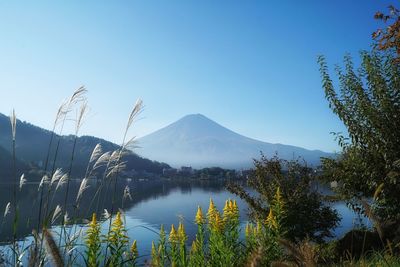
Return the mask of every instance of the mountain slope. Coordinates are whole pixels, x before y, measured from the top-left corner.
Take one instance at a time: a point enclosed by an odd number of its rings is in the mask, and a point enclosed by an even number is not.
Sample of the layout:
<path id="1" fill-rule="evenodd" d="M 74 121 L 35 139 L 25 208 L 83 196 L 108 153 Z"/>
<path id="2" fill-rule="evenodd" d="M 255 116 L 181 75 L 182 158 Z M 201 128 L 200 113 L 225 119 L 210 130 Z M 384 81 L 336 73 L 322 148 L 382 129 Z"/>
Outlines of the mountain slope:
<path id="1" fill-rule="evenodd" d="M 45 164 L 49 144 L 51 137 L 51 132 L 28 123 L 17 120 L 16 141 L 16 156 L 20 161 L 27 165 L 35 165 L 41 167 Z M 99 143 L 102 145 L 103 151 L 111 151 L 117 149 L 118 145 L 100 138 L 89 136 L 80 136 L 77 140 L 74 159 L 73 163 L 72 176 L 76 177 L 80 177 L 85 174 L 86 167 L 93 149 Z M 50 154 L 50 163 L 52 164 L 55 153 L 57 141 L 60 141 L 56 164 L 54 165 L 58 168 L 68 169 L 70 163 L 74 140 L 74 136 L 63 136 L 55 135 Z M 124 159 L 127 163 L 127 170 L 145 171 L 151 173 L 161 174 L 163 169 L 169 165 L 153 161 L 141 157 L 135 154 L 129 154 Z M 0 113 L 0 147 L 4 147 L 4 157 L 9 158 L 6 154 L 11 153 L 11 128 L 9 118 Z M 0 148 L 0 153 L 3 151 Z"/>
<path id="2" fill-rule="evenodd" d="M 139 147 L 138 154 L 171 164 L 177 166 L 190 165 L 194 167 L 218 166 L 233 168 L 251 167 L 253 158 L 259 158 L 261 151 L 267 156 L 273 156 L 276 152 L 280 158 L 291 159 L 301 156 L 310 164 L 314 165 L 318 164 L 321 156 L 331 156 L 331 154 L 316 150 L 309 150 L 294 146 L 279 144 L 274 144 L 263 142 L 240 135 L 224 127 L 200 114 L 188 115 L 173 123 L 157 131 L 139 139 Z"/>
<path id="3" fill-rule="evenodd" d="M 13 165 L 13 158 L 11 153 L 2 147 L 0 145 L 0 183 L 9 182 L 14 180 Z M 18 179 L 23 172 L 27 172 L 29 168 L 27 165 L 17 159 L 15 164 L 16 170 L 16 174 Z"/>

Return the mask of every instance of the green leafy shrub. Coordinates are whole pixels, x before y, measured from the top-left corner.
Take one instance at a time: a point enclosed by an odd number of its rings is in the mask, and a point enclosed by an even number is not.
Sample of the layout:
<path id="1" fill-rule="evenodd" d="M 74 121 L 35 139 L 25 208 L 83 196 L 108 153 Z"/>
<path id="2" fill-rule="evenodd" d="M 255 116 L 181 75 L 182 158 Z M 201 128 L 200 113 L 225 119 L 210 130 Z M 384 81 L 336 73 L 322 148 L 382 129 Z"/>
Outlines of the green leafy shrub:
<path id="1" fill-rule="evenodd" d="M 327 237 L 332 237 L 331 229 L 338 225 L 339 217 L 336 211 L 329 206 L 325 204 L 323 196 L 312 185 L 316 180 L 316 176 L 314 170 L 302 164 L 298 161 L 288 161 L 280 159 L 276 156 L 268 160 L 263 154 L 261 159 L 254 162 L 255 166 L 253 173 L 248 180 L 247 186 L 256 191 L 256 194 L 251 194 L 246 187 L 241 185 L 232 183 L 227 186 L 229 190 L 246 201 L 250 208 L 250 216 L 253 221 L 262 220 L 268 216 L 272 209 L 273 214 L 280 217 L 281 222 L 280 224 L 282 236 L 289 240 L 296 241 L 304 240 L 308 238 L 313 241 L 321 242 Z M 274 205 L 274 197 L 279 187 L 280 193 L 280 200 L 285 206 L 285 210 L 280 210 L 279 206 Z"/>
<path id="2" fill-rule="evenodd" d="M 383 185 L 375 208 L 382 220 L 393 220 L 400 221 L 400 167 L 400 95 L 399 90 L 400 64 L 393 60 L 393 55 L 389 52 L 370 52 L 362 51 L 361 56 L 361 64 L 359 68 L 355 68 L 351 57 L 347 54 L 344 59 L 344 69 L 337 67 L 338 90 L 336 89 L 329 73 L 325 58 L 320 55 L 319 61 L 324 91 L 330 107 L 347 128 L 349 139 L 339 135 L 339 144 L 344 150 L 337 159 L 324 159 L 323 164 L 324 178 L 327 182 L 336 181 L 338 185 L 335 191 L 343 198 L 347 200 L 352 204 L 360 206 L 359 199 L 372 197 L 377 187 Z"/>

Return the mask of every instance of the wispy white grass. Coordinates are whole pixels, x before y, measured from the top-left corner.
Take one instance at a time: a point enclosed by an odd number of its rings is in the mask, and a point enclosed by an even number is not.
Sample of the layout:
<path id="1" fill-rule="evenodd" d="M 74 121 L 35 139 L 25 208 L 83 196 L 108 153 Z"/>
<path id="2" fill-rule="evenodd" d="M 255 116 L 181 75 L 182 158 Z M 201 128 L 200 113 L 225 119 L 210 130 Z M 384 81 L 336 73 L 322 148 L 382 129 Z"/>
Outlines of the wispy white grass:
<path id="1" fill-rule="evenodd" d="M 93 163 L 95 160 L 96 162 L 98 158 L 102 156 L 102 147 L 100 143 L 98 143 L 94 148 L 90 157 L 89 164 Z"/>
<path id="2" fill-rule="evenodd" d="M 124 201 L 126 199 L 130 199 L 132 202 L 132 197 L 131 195 L 129 186 L 127 185 L 126 187 L 125 185 L 123 197 Z"/>
<path id="3" fill-rule="evenodd" d="M 50 185 L 52 185 L 60 179 L 64 174 L 65 173 L 63 173 L 61 168 L 60 168 L 56 169 L 56 170 L 53 175 L 50 182 Z"/>
<path id="4" fill-rule="evenodd" d="M 82 179 L 78 193 L 76 199 L 76 203 L 79 203 L 80 199 L 81 198 L 84 191 L 89 187 L 87 183 L 88 181 L 89 180 L 85 177 L 86 178 Z"/>
<path id="5" fill-rule="evenodd" d="M 12 203 L 8 202 L 5 208 L 3 217 L 5 218 L 10 212 L 11 206 L 11 204 Z"/>
<path id="6" fill-rule="evenodd" d="M 51 219 L 52 223 L 53 225 L 55 221 L 56 221 L 60 215 L 62 210 L 60 205 L 57 205 L 53 213 L 52 220 Z"/>
<path id="7" fill-rule="evenodd" d="M 55 190 L 57 191 L 57 190 L 65 184 L 66 184 L 69 178 L 67 174 L 63 174 L 60 179 L 59 179 Z"/>
<path id="8" fill-rule="evenodd" d="M 12 136 L 14 142 L 16 138 L 16 119 L 17 121 L 15 111 L 13 108 L 12 114 L 10 116 L 10 120 L 12 132 Z"/>
<path id="9" fill-rule="evenodd" d="M 41 180 L 38 187 L 38 191 L 40 191 L 40 189 L 45 185 L 43 184 L 47 184 L 50 180 L 48 176 L 46 175 L 44 175 Z"/>
<path id="10" fill-rule="evenodd" d="M 26 181 L 25 176 L 23 173 L 20 178 L 19 189 L 21 190 L 24 184 L 25 185 L 27 181 L 27 179 Z"/>

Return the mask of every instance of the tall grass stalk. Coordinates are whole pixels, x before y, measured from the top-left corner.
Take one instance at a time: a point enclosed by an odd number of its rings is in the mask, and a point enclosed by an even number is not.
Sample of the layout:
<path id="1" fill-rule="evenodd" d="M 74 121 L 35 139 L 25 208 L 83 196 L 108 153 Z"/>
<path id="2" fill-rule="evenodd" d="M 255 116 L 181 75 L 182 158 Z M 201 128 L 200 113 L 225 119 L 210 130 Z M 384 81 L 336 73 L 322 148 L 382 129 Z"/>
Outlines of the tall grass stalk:
<path id="1" fill-rule="evenodd" d="M 114 166 L 110 171 L 111 176 L 110 179 L 111 182 L 113 177 L 114 179 L 114 187 L 112 195 L 111 214 L 113 214 L 116 201 L 116 195 L 118 176 L 120 172 L 120 163 L 122 156 L 127 144 L 126 142 L 126 138 L 129 130 L 133 123 L 136 117 L 139 115 L 143 108 L 143 103 L 141 99 L 137 100 L 130 114 L 124 133 L 121 146 L 118 152 L 117 158 L 116 162 Z M 109 223 L 108 232 L 112 231 L 111 230 L 112 224 L 111 217 Z M 106 252 L 106 257 L 107 255 L 107 250 Z M 107 245 L 108 247 L 108 242 Z"/>
<path id="2" fill-rule="evenodd" d="M 71 111 L 75 104 L 85 100 L 85 95 L 87 91 L 85 87 L 81 86 L 74 92 L 70 98 L 62 103 L 59 108 L 54 123 L 50 141 L 48 151 L 46 158 L 45 170 L 47 173 L 48 166 L 50 162 L 50 156 L 52 144 L 53 140 L 56 135 L 55 130 L 58 124 L 61 123 L 59 133 L 59 137 L 56 146 L 54 154 L 50 176 L 51 177 L 53 176 L 56 170 L 56 163 L 60 146 L 60 144 L 65 123 L 66 122 L 68 113 Z M 46 218 L 48 218 L 49 202 L 51 191 L 51 182 L 48 186 L 47 194 L 44 196 L 44 185 L 41 189 L 41 193 L 39 210 L 38 229 L 42 228 L 47 225 Z M 43 237 L 40 242 L 39 255 L 42 255 L 43 243 Z M 43 198 L 45 197 L 46 199 L 43 204 Z"/>
<path id="3" fill-rule="evenodd" d="M 100 144 L 97 144 L 94 148 L 91 154 L 88 164 L 86 168 L 85 175 L 81 182 L 75 201 L 75 207 L 74 214 L 75 222 L 75 226 L 73 231 L 75 236 L 77 229 L 77 221 L 79 217 L 80 205 L 80 201 L 83 194 L 85 190 L 89 187 L 88 182 L 91 177 L 92 177 L 93 173 L 96 169 L 96 164 L 100 161 L 105 159 L 104 155 L 108 155 L 110 153 L 108 152 L 102 154 L 102 148 Z M 82 213 L 82 218 L 83 218 L 87 217 L 85 212 Z M 96 193 L 92 198 L 91 202 L 89 203 L 92 203 L 96 196 Z M 73 234 L 72 233 L 72 228 L 70 228 L 69 235 Z M 92 163 L 95 162 L 94 164 Z"/>
<path id="4" fill-rule="evenodd" d="M 13 109 L 10 119 L 12 135 L 12 169 L 14 181 L 13 186 L 13 206 L 14 210 L 13 229 L 13 262 L 16 267 L 17 263 L 17 259 L 16 255 L 17 251 L 16 237 L 17 233 L 18 215 L 17 193 L 17 185 L 18 183 L 16 169 L 16 125 L 17 121 L 15 111 Z"/>
<path id="5" fill-rule="evenodd" d="M 112 152 L 110 151 L 103 153 L 96 161 L 93 166 L 93 170 L 97 170 L 96 169 L 101 167 L 105 167 L 105 168 L 100 179 L 97 175 L 96 184 L 96 191 L 88 207 L 86 214 L 88 215 L 89 212 L 91 207 L 96 200 L 97 197 L 96 213 L 99 212 L 101 195 L 102 190 L 106 181 L 107 176 L 109 168 L 113 165 L 112 159 L 113 159 L 112 155 L 117 152 L 115 151 Z M 100 185 L 98 185 L 99 182 L 99 178 L 100 180 Z M 106 164 L 104 163 L 107 162 Z"/>
<path id="6" fill-rule="evenodd" d="M 80 201 L 82 196 L 84 192 L 88 187 L 88 182 L 94 171 L 102 164 L 110 158 L 106 155 L 110 155 L 110 152 L 105 152 L 107 153 L 102 154 L 102 148 L 100 144 L 97 144 L 94 148 L 91 154 L 88 164 L 86 168 L 85 175 L 81 182 L 75 201 L 75 207 L 74 214 L 73 218 L 75 218 L 75 223 L 74 227 L 71 227 L 67 234 L 65 230 L 65 237 L 69 239 L 70 236 L 76 236 L 77 234 L 78 222 L 78 218 L 86 218 L 85 214 L 89 211 L 83 212 L 81 217 L 79 216 L 80 206 Z M 89 206 L 91 206 L 93 202 L 96 197 L 96 193 L 92 198 Z M 73 242 L 69 240 L 68 244 L 72 245 Z M 69 258 L 68 263 L 71 262 Z M 93 213 L 96 215 L 97 212 Z M 65 229 L 65 225 L 64 228 Z"/>
<path id="7" fill-rule="evenodd" d="M 88 176 L 87 174 L 86 177 L 90 177 L 92 172 L 101 167 L 104 167 L 104 163 L 107 162 L 105 169 L 100 179 L 98 174 L 97 176 L 96 174 L 96 191 L 91 200 L 85 213 L 84 214 L 85 216 L 89 216 L 90 209 L 97 198 L 97 202 L 96 211 L 95 209 L 96 215 L 99 211 L 99 203 L 100 197 L 99 193 L 101 192 L 100 190 L 102 187 L 104 183 L 105 178 L 107 174 L 108 167 L 109 169 L 111 152 L 109 151 L 102 154 L 95 160 L 95 162 L 90 172 L 89 173 L 87 169 Z M 98 184 L 99 179 L 101 180 L 99 186 Z M 92 154 L 95 153 L 96 147 Z M 91 160 L 88 162 L 90 163 L 93 161 Z M 101 149 L 100 152 L 101 154 Z"/>
<path id="8" fill-rule="evenodd" d="M 105 170 L 104 171 L 102 180 L 99 188 L 100 190 L 96 208 L 97 211 L 99 207 L 103 207 L 105 206 L 106 196 L 108 192 L 112 182 L 112 180 L 106 178 L 109 178 L 109 173 L 112 168 L 113 170 L 115 163 L 116 165 L 115 159 L 116 161 L 116 155 L 118 154 L 118 150 L 117 150 L 112 153 L 111 154 L 109 161 Z M 100 199 L 102 194 L 103 189 L 105 189 L 102 199 Z M 101 205 L 100 203 L 101 200 Z"/>
<path id="9" fill-rule="evenodd" d="M 76 118 L 76 123 L 74 137 L 73 146 L 71 154 L 70 163 L 68 171 L 68 177 L 71 177 L 74 158 L 77 140 L 79 131 L 82 125 L 84 116 L 87 110 L 87 102 L 88 101 L 84 100 L 79 110 L 77 120 Z M 64 210 L 64 215 L 67 211 L 67 202 L 69 194 L 69 189 L 70 179 L 67 179 L 64 200 L 63 204 Z M 59 241 L 59 246 L 61 245 L 63 232 L 65 232 L 64 220 L 64 216 L 62 216 L 62 221 L 60 234 Z M 67 250 L 64 250 L 64 256 L 66 251 Z"/>
<path id="10" fill-rule="evenodd" d="M 76 90 L 67 102 L 66 106 L 66 109 L 63 114 L 61 121 L 61 125 L 59 135 L 52 164 L 52 168 L 51 175 L 53 175 L 56 169 L 56 164 L 62 138 L 62 134 L 65 124 L 67 120 L 67 116 L 73 109 L 76 104 L 87 101 L 86 100 L 86 96 L 85 95 L 87 91 L 85 87 L 81 86 Z M 47 213 L 49 208 L 50 202 L 49 204 L 49 199 L 51 191 L 51 187 L 49 190 L 46 198 L 44 214 L 44 215 L 46 219 L 48 215 Z"/>
<path id="11" fill-rule="evenodd" d="M 50 257 L 52 259 L 53 265 L 54 266 L 59 267 L 63 267 L 64 265 L 64 263 L 61 256 L 60 250 L 57 246 L 53 236 L 51 232 L 45 228 L 43 230 L 43 238 L 45 241 L 47 253 Z"/>
<path id="12" fill-rule="evenodd" d="M 62 116 L 65 111 L 65 102 L 63 102 L 58 109 L 56 117 L 54 121 L 53 128 L 51 132 L 51 134 L 47 152 L 44 168 L 45 173 L 47 173 L 48 169 L 48 165 L 50 157 L 51 149 L 53 141 L 55 134 L 55 130 L 59 120 Z M 39 231 L 41 227 L 42 209 L 44 190 L 44 183 L 41 181 L 40 185 L 39 184 L 40 193 L 38 220 L 37 228 Z M 42 186 L 41 188 L 40 186 L 41 184 Z"/>
<path id="13" fill-rule="evenodd" d="M 64 117 L 64 115 L 67 111 L 66 108 L 66 104 L 67 104 L 64 100 L 60 106 L 59 106 L 53 125 L 53 129 L 52 129 L 49 143 L 47 153 L 44 167 L 45 175 L 43 176 L 39 185 L 40 194 L 39 205 L 37 229 L 39 232 L 42 227 L 42 219 L 43 203 L 45 188 L 48 178 L 47 174 L 48 170 L 51 151 L 52 146 L 55 134 L 55 131 L 60 119 Z M 41 256 L 43 243 L 43 239 L 44 238 L 40 239 L 40 247 L 38 250 L 38 245 L 37 243 L 38 239 L 35 239 L 35 247 L 34 251 L 37 251 L 39 259 L 39 261 Z"/>
<path id="14" fill-rule="evenodd" d="M 107 152 L 103 154 L 102 150 L 102 146 L 99 142 L 94 148 L 91 154 L 85 173 L 85 177 L 92 177 L 91 175 L 94 170 L 96 170 L 98 161 L 104 159 L 104 154 L 106 158 L 109 153 L 110 152 Z M 90 202 L 89 206 L 89 210 L 97 196 L 99 175 L 96 175 L 96 191 L 93 197 Z M 98 210 L 95 211 L 96 215 L 97 215 Z M 89 170 L 90 166 L 91 168 L 90 173 Z M 87 212 L 83 214 L 85 215 L 89 212 Z"/>

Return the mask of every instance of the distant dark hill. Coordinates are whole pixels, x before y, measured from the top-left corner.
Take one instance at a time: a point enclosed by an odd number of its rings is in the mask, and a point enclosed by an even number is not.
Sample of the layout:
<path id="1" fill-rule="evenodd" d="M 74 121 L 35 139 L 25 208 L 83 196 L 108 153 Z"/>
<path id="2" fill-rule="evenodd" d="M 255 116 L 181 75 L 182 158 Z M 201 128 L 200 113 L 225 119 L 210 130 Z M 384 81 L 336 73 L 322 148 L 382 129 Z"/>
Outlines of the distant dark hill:
<path id="1" fill-rule="evenodd" d="M 218 166 L 232 168 L 240 168 L 252 166 L 252 158 L 260 158 L 260 150 L 267 156 L 273 156 L 276 152 L 282 159 L 290 159 L 301 157 L 305 159 L 310 165 L 317 165 L 320 161 L 320 157 L 328 157 L 333 155 L 317 150 L 309 150 L 299 147 L 288 145 L 267 143 L 246 137 L 236 133 L 220 125 L 201 114 L 188 115 L 173 123 L 155 132 L 141 138 L 138 141 L 140 148 L 138 154 L 176 166 L 189 165 L 196 167 L 201 167 Z"/>
<path id="2" fill-rule="evenodd" d="M 12 154 L 8 151 L 2 147 L 0 147 L 0 183 L 5 182 L 9 182 L 13 180 L 14 179 L 13 166 L 13 161 Z M 22 162 L 18 160 L 16 160 L 17 179 L 19 179 L 20 175 L 24 172 L 25 172 L 29 171 L 29 167 L 25 164 Z"/>
<path id="3" fill-rule="evenodd" d="M 45 162 L 48 150 L 48 146 L 51 138 L 51 132 L 26 122 L 18 120 L 16 134 L 16 156 L 24 166 L 29 165 L 34 165 L 42 168 Z M 100 138 L 89 136 L 82 136 L 77 139 L 74 162 L 72 172 L 72 176 L 79 177 L 83 175 L 86 169 L 87 164 L 93 149 L 99 143 L 102 145 L 103 151 L 111 151 L 117 149 L 118 145 Z M 74 136 L 61 136 L 55 135 L 55 137 L 50 155 L 50 159 L 54 159 L 56 144 L 60 139 L 60 144 L 56 164 L 56 168 L 60 167 L 66 170 L 69 168 L 73 146 Z M 144 171 L 150 173 L 161 174 L 163 169 L 169 165 L 157 162 L 146 159 L 132 153 L 123 158 L 127 163 L 127 170 L 134 170 L 139 172 Z M 9 119 L 10 118 L 0 113 L 0 145 L 6 152 L 11 153 L 11 128 Z"/>

